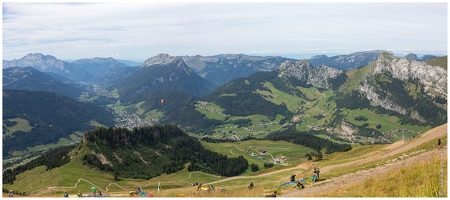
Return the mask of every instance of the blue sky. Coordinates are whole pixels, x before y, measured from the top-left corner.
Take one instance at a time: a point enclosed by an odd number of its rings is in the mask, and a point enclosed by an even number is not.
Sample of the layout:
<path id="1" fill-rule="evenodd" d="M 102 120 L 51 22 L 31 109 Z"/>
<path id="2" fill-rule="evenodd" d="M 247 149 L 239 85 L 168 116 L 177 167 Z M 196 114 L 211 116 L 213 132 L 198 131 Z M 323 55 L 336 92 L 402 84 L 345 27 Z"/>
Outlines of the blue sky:
<path id="1" fill-rule="evenodd" d="M 29 53 L 37 52 L 63 59 L 75 59 L 99 57 L 111 57 L 130 60 L 141 61 L 161 53 L 166 53 L 177 56 L 184 55 L 212 55 L 228 53 L 240 53 L 256 55 L 315 54 L 332 55 L 379 49 L 392 51 L 398 55 L 409 53 L 438 55 L 447 54 L 447 2 L 430 3 L 419 2 L 381 3 L 334 3 L 326 2 L 316 3 L 296 2 L 274 3 L 251 2 L 243 3 L 157 3 L 28 3 L 3 3 L 2 33 L 3 39 L 3 60 L 19 59 Z"/>

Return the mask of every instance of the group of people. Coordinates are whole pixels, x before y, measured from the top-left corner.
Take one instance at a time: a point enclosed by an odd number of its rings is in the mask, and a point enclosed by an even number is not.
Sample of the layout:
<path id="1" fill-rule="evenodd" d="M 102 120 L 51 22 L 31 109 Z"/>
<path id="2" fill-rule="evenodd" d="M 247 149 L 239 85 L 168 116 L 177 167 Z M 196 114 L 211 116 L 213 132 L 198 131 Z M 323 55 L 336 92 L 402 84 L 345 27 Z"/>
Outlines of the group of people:
<path id="1" fill-rule="evenodd" d="M 93 197 L 99 196 L 103 196 L 102 192 L 100 191 L 99 190 L 97 195 L 97 190 L 95 186 L 93 186 L 92 185 L 91 190 L 93 193 Z M 78 189 L 77 197 L 83 197 L 83 195 L 81 191 L 79 190 Z M 66 191 L 64 194 L 64 197 L 69 197 L 68 193 Z"/>
<path id="2" fill-rule="evenodd" d="M 215 188 L 212 184 L 210 187 L 209 185 L 207 191 L 215 191 Z M 197 191 L 201 190 L 203 184 L 199 184 L 197 187 Z M 219 188 L 220 190 L 221 191 L 226 191 L 226 190 L 223 185 Z"/>

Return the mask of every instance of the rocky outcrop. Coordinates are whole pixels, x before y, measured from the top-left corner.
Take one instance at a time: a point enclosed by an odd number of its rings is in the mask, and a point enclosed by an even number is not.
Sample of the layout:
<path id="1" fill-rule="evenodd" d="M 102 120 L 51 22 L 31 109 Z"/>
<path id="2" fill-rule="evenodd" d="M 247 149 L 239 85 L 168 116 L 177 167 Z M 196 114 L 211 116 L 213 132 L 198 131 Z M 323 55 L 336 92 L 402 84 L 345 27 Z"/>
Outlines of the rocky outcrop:
<path id="1" fill-rule="evenodd" d="M 180 66 L 185 63 L 182 63 L 182 59 L 180 59 L 174 56 L 170 56 L 169 54 L 165 54 L 161 53 L 163 54 L 157 54 L 159 55 L 150 58 L 145 61 L 144 62 L 140 67 L 149 67 L 155 65 L 167 65 L 176 62 L 178 66 Z"/>
<path id="2" fill-rule="evenodd" d="M 11 61 L 9 61 L 3 60 L 3 69 L 11 67 L 32 67 L 37 69 L 41 71 L 47 71 L 52 68 L 56 68 L 62 71 L 67 71 L 66 67 L 70 64 L 60 60 L 53 56 L 49 55 L 44 55 L 40 53 L 30 53 L 20 59 L 15 59 Z"/>
<path id="3" fill-rule="evenodd" d="M 16 59 L 9 61 L 3 60 L 3 68 L 16 67 L 32 67 L 40 71 L 45 72 L 52 72 L 70 79 L 83 82 L 87 80 L 90 76 L 89 73 L 81 69 L 66 62 L 60 60 L 53 56 L 49 55 L 44 55 L 40 53 L 30 53 L 20 59 Z"/>
<path id="4" fill-rule="evenodd" d="M 396 57 L 391 54 L 383 53 L 376 62 L 376 65 L 374 69 L 373 74 L 380 74 L 386 71 L 391 73 L 394 78 L 396 78 L 407 81 L 408 80 L 413 79 L 419 80 L 425 87 L 426 91 L 429 95 L 433 96 L 438 95 L 447 98 L 447 71 L 442 68 L 428 65 L 424 62 L 412 60 Z"/>
<path id="5" fill-rule="evenodd" d="M 343 70 L 336 69 L 331 67 L 325 66 L 324 65 L 314 69 L 307 59 L 294 62 L 290 61 L 286 61 L 281 64 L 278 68 L 279 73 L 278 76 L 281 77 L 285 76 L 288 77 L 293 77 L 303 82 L 307 85 L 311 85 L 315 87 L 327 89 L 331 87 L 330 79 L 333 79 L 344 73 Z"/>
<path id="6" fill-rule="evenodd" d="M 388 110 L 396 111 L 397 112 L 401 114 L 406 114 L 407 111 L 406 108 L 403 108 L 392 101 L 387 97 L 384 98 L 380 97 L 380 95 L 375 92 L 375 90 L 372 85 L 368 84 L 367 78 L 366 80 L 364 80 L 363 84 L 359 86 L 359 90 L 366 94 L 367 99 L 375 106 L 380 106 Z"/>

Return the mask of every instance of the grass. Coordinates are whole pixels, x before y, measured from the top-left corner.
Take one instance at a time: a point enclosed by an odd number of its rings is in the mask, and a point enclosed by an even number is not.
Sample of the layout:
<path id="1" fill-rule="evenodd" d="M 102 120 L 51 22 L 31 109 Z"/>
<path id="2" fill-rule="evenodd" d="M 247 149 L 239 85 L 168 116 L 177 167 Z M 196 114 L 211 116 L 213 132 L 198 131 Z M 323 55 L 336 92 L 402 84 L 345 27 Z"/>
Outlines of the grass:
<path id="1" fill-rule="evenodd" d="M 237 157 L 241 155 L 250 162 L 248 164 L 257 164 L 262 172 L 268 171 L 264 167 L 264 163 L 272 162 L 272 156 L 275 158 L 278 158 L 282 156 L 286 156 L 286 162 L 294 166 L 305 160 L 305 154 L 315 151 L 313 149 L 299 145 L 294 144 L 289 142 L 281 141 L 276 141 L 276 142 L 265 140 L 247 140 L 249 141 L 244 141 L 232 143 L 210 143 L 202 142 L 202 145 L 206 148 L 231 157 Z M 273 156 L 263 155 L 257 151 L 261 149 L 265 150 Z M 257 173 L 248 170 L 245 171 L 244 175 L 253 175 Z M 259 156 L 264 158 L 264 160 L 261 160 L 255 157 L 255 156 Z M 253 151 L 254 156 L 250 155 Z"/>
<path id="2" fill-rule="evenodd" d="M 39 195 L 48 197 L 61 196 L 66 191 L 71 195 L 80 190 L 85 194 L 89 193 L 92 181 L 104 194 L 114 194 L 126 196 L 130 189 L 140 186 L 145 191 L 151 193 L 156 197 L 175 197 L 179 196 L 202 197 L 262 197 L 267 193 L 271 193 L 275 188 L 280 194 L 287 190 L 297 190 L 292 186 L 273 188 L 273 186 L 287 181 L 291 173 L 298 174 L 297 178 L 310 176 L 311 168 L 289 170 L 297 164 L 307 161 L 303 158 L 303 154 L 313 150 L 287 142 L 253 141 L 252 140 L 233 143 L 222 143 L 218 144 L 202 143 L 207 148 L 213 148 L 218 152 L 228 156 L 231 149 L 234 154 L 229 156 L 237 156 L 239 153 L 248 159 L 250 163 L 264 162 L 244 153 L 246 149 L 254 152 L 260 149 L 266 150 L 275 157 L 285 155 L 292 166 L 278 166 L 268 169 L 263 169 L 258 172 L 253 172 L 249 170 L 242 175 L 229 180 L 225 177 L 221 177 L 201 172 L 189 172 L 185 169 L 172 174 L 166 174 L 147 180 L 122 179 L 116 182 L 111 174 L 101 172 L 95 169 L 82 165 L 81 157 L 90 150 L 82 147 L 78 155 L 74 156 L 71 162 L 60 168 L 45 172 L 45 167 L 39 167 L 21 174 L 13 185 L 4 185 L 4 187 L 27 193 L 43 191 Z M 355 189 L 362 185 L 349 186 L 350 188 L 337 190 L 333 193 L 323 193 L 322 196 L 384 196 L 432 196 L 429 191 L 436 191 L 432 189 L 413 191 L 406 190 L 398 194 L 393 191 L 385 194 L 375 193 L 377 188 L 384 188 L 380 185 L 392 180 L 391 176 L 386 176 L 364 182 L 364 190 Z M 322 167 L 354 161 L 373 154 L 382 154 L 386 145 L 370 145 L 356 147 L 351 150 L 352 157 L 346 152 L 338 152 L 325 155 L 325 160 L 313 163 L 314 166 Z M 328 179 L 357 171 L 364 168 L 375 167 L 378 163 L 382 164 L 398 155 L 363 165 L 337 168 L 322 176 Z M 402 182 L 412 183 L 423 179 L 412 179 L 419 174 L 406 175 L 410 171 L 424 171 L 423 167 L 394 173 L 406 174 Z M 205 186 L 214 185 L 217 192 L 197 192 L 196 187 L 191 185 L 195 183 L 212 183 Z M 422 149 L 433 149 L 436 141 L 432 141 L 410 150 L 406 154 Z M 255 189 L 249 191 L 246 187 L 251 180 L 256 184 Z M 437 188 L 431 184 L 434 180 L 420 183 L 430 188 Z M 217 191 L 221 184 L 228 190 L 224 192 Z M 49 186 L 61 187 L 52 190 L 44 191 Z M 343 191 L 352 191 L 361 190 L 360 193 L 343 193 Z M 279 172 L 268 176 L 260 176 L 273 171 Z M 162 191 L 157 191 L 158 183 L 161 183 Z M 380 182 L 378 186 L 371 186 L 372 182 Z M 424 164 L 424 166 L 437 166 L 433 163 Z M 447 138 L 443 138 L 443 145 L 447 142 Z M 391 186 L 385 186 L 389 192 Z M 298 158 L 299 162 L 292 162 Z M 307 181 L 306 186 L 312 184 Z M 445 170 L 447 161 L 445 157 Z M 222 181 L 216 183 L 213 181 Z M 190 192 L 196 193 L 191 195 Z"/>
<path id="3" fill-rule="evenodd" d="M 314 195 L 317 197 L 447 197 L 447 157 L 441 157 L 437 155 L 430 161 L 426 161 L 402 168 L 393 170 L 384 176 L 375 178 L 370 178 L 362 183 L 357 183 L 341 187 Z M 443 185 L 439 184 L 442 179 Z M 441 169 L 446 169 L 441 171 Z"/>
<path id="4" fill-rule="evenodd" d="M 343 176 L 342 175 L 346 174 L 353 173 L 360 170 L 372 168 L 391 162 L 393 160 L 398 158 L 403 155 L 410 155 L 419 152 L 428 151 L 436 148 L 435 146 L 435 142 L 434 140 L 422 144 L 419 146 L 411 149 L 405 152 L 400 153 L 389 157 L 359 165 L 352 166 L 333 170 L 326 175 L 327 178 Z M 363 159 L 373 153 L 382 154 L 384 148 L 380 145 L 369 145 L 369 149 L 365 146 L 360 149 L 364 151 L 354 151 L 354 154 L 352 154 L 353 159 L 341 162 L 343 163 L 352 161 L 360 159 Z M 443 144 L 447 144 L 447 137 L 442 139 Z M 337 164 L 340 162 L 326 163 L 329 165 Z M 339 155 L 343 153 L 335 153 Z M 323 165 L 322 167 L 327 165 Z"/>
<path id="5" fill-rule="evenodd" d="M 405 128 L 405 129 L 413 131 L 417 133 L 422 133 L 431 128 L 429 127 L 418 126 L 414 126 L 407 124 L 401 125 L 399 122 L 399 118 L 395 116 L 383 115 L 376 114 L 376 113 L 367 109 L 360 109 L 356 110 L 344 110 L 343 113 L 347 115 L 345 120 L 356 125 L 361 125 L 365 123 L 369 123 L 369 127 L 375 129 L 376 129 L 376 125 L 380 124 L 381 126 L 380 130 L 378 131 L 385 132 L 393 130 L 397 130 L 400 128 Z M 358 116 L 364 116 L 368 118 L 368 120 L 366 121 L 358 121 L 353 118 L 357 117 Z"/>
<path id="6" fill-rule="evenodd" d="M 15 132 L 20 131 L 25 132 L 29 132 L 31 131 L 33 127 L 30 125 L 28 120 L 20 118 L 12 118 L 14 119 L 9 119 L 9 121 L 16 122 L 17 124 L 13 126 L 7 128 L 5 132 L 4 136 L 6 135 L 10 135 L 14 133 Z"/>

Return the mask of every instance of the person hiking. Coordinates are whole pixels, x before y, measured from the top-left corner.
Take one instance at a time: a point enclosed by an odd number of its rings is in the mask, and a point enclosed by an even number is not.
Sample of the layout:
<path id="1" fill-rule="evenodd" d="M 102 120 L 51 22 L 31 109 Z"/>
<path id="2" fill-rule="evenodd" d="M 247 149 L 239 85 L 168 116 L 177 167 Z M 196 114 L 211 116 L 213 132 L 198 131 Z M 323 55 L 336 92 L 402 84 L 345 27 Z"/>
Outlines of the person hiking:
<path id="1" fill-rule="evenodd" d="M 295 176 L 297 175 L 293 174 L 292 174 L 290 178 L 291 183 L 292 182 L 295 181 Z"/>
<path id="2" fill-rule="evenodd" d="M 66 191 L 64 194 L 64 197 L 68 197 L 68 193 Z"/>
<path id="3" fill-rule="evenodd" d="M 439 137 L 438 142 L 438 148 L 441 149 L 441 139 Z"/>
<path id="4" fill-rule="evenodd" d="M 253 182 L 250 182 L 250 185 L 247 187 L 250 189 L 252 189 L 254 186 Z"/>
<path id="5" fill-rule="evenodd" d="M 202 185 L 203 184 L 199 184 L 197 190 L 198 191 L 201 189 Z"/>
<path id="6" fill-rule="evenodd" d="M 77 194 L 78 197 L 82 197 L 83 196 L 80 190 L 79 190 Z"/>
<path id="7" fill-rule="evenodd" d="M 13 190 L 9 190 L 8 197 L 13 197 Z"/>

